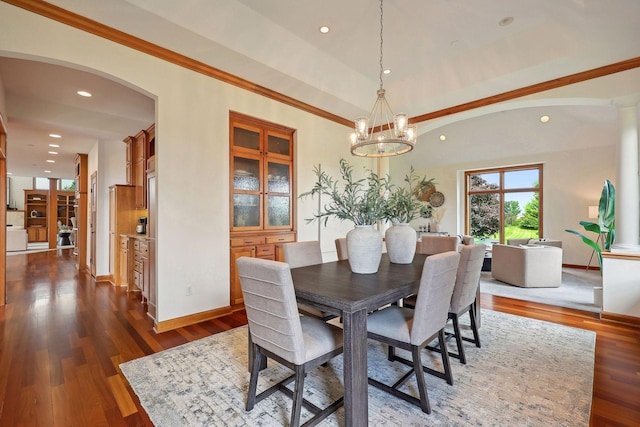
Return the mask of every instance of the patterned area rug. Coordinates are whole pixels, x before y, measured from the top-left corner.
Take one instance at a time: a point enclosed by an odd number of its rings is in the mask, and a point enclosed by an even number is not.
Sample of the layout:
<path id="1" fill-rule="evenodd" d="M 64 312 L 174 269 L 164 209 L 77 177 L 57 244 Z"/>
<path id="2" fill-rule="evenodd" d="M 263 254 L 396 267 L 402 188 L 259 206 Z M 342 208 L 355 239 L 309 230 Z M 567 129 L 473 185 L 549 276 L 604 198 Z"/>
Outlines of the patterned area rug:
<path id="1" fill-rule="evenodd" d="M 369 424 L 392 426 L 587 426 L 589 421 L 593 377 L 595 333 L 587 331 L 487 310 L 482 310 L 481 349 L 466 343 L 467 365 L 462 365 L 452 358 L 454 385 L 450 386 L 443 380 L 427 375 L 427 387 L 433 411 L 429 416 L 416 407 L 369 386 Z M 121 368 L 155 426 L 271 426 L 288 425 L 292 402 L 278 392 L 259 403 L 250 413 L 244 410 L 249 375 L 247 371 L 247 327 L 241 327 L 168 350 L 122 364 Z M 306 398 L 322 407 L 342 395 L 342 356 L 309 374 L 305 383 Z M 385 357 L 385 348 L 370 340 L 368 355 L 369 375 L 390 382 L 396 381 L 407 368 L 397 362 L 390 364 Z M 258 392 L 288 375 L 289 370 L 273 363 L 261 375 Z M 340 409 L 321 424 L 327 426 L 344 426 L 344 409 Z M 439 355 L 424 351 L 424 364 L 438 366 Z M 417 388 L 413 379 L 403 387 L 418 396 Z M 312 416 L 303 408 L 303 422 Z"/>

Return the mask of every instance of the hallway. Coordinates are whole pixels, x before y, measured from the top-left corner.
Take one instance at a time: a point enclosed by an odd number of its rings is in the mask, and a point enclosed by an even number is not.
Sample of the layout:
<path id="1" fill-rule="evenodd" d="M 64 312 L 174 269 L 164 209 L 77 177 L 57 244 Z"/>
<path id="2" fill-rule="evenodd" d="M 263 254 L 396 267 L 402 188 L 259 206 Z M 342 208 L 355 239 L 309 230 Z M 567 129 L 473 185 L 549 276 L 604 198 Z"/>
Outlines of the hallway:
<path id="1" fill-rule="evenodd" d="M 118 370 L 119 363 L 169 348 L 245 324 L 247 316 L 242 312 L 161 334 L 155 334 L 142 306 L 134 295 L 105 283 L 96 283 L 88 276 L 77 271 L 71 249 L 7 257 L 7 305 L 0 309 L 2 325 L 0 337 L 0 390 L 2 401 L 0 426 L 28 425 L 48 426 L 151 426 L 150 421 Z M 640 394 L 640 329 L 602 321 L 578 311 L 483 294 L 481 307 L 597 331 L 592 425 L 631 426 L 640 421 L 640 402 L 636 399 Z"/>

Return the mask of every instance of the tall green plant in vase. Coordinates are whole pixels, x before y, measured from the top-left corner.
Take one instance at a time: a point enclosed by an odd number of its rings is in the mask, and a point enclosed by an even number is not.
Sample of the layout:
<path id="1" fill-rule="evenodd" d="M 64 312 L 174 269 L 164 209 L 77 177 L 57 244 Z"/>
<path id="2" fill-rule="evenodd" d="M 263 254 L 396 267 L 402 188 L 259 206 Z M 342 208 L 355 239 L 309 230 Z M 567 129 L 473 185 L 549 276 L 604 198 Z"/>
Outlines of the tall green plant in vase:
<path id="1" fill-rule="evenodd" d="M 324 219 L 325 227 L 330 216 L 342 220 L 348 220 L 354 223 L 355 228 L 347 233 L 347 246 L 348 258 L 352 273 L 371 274 L 377 272 L 382 254 L 382 235 L 372 226 L 384 218 L 386 202 L 385 197 L 390 185 L 388 178 L 382 178 L 369 169 L 364 178 L 356 179 L 353 175 L 353 168 L 346 160 L 340 159 L 340 166 L 341 182 L 332 177 L 318 167 L 314 167 L 316 182 L 311 190 L 300 195 L 301 198 L 318 195 L 322 200 L 323 195 L 327 200 L 308 222 Z"/>
<path id="2" fill-rule="evenodd" d="M 591 247 L 597 254 L 601 275 L 602 273 L 602 250 L 609 251 L 615 241 L 615 189 L 613 185 L 609 180 L 605 180 L 598 206 L 598 223 L 586 221 L 580 221 L 580 225 L 587 231 L 592 232 L 597 234 L 597 239 L 595 241 L 576 231 L 572 230 L 564 230 L 580 237 L 584 243 Z M 602 247 L 598 242 L 602 239 Z"/>

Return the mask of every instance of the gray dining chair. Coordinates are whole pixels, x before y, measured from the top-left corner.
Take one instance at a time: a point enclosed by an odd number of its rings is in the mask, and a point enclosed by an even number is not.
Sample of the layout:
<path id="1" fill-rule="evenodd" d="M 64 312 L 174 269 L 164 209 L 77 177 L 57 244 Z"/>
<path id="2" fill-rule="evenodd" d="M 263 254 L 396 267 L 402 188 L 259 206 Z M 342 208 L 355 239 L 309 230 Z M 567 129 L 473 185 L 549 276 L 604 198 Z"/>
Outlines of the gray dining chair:
<path id="1" fill-rule="evenodd" d="M 413 368 L 391 386 L 369 377 L 369 384 L 419 407 L 428 415 L 431 411 L 424 373 L 426 372 L 446 380 L 448 384 L 453 385 L 453 378 L 449 358 L 447 351 L 440 352 L 442 360 L 443 372 L 424 366 L 421 359 L 421 350 L 437 338 L 440 346 L 446 347 L 444 328 L 448 320 L 448 314 L 460 257 L 456 250 L 428 257 L 425 262 L 420 282 L 415 310 L 393 305 L 375 312 L 367 317 L 368 338 L 385 343 L 389 346 L 389 361 L 398 361 Z M 419 399 L 398 389 L 415 373 L 419 393 Z M 412 360 L 404 359 L 391 350 L 396 347 L 412 352 Z"/>
<path id="2" fill-rule="evenodd" d="M 434 236 L 430 235 L 424 236 L 424 234 L 421 238 L 419 253 L 430 255 L 451 251 L 457 251 L 458 245 L 459 240 L 457 236 Z"/>
<path id="3" fill-rule="evenodd" d="M 336 247 L 338 260 L 344 260 L 348 259 L 347 244 L 347 239 L 345 238 L 339 238 L 335 239 L 335 245 Z"/>
<path id="4" fill-rule="evenodd" d="M 479 313 L 476 304 L 476 297 L 478 289 L 482 266 L 486 249 L 485 245 L 481 244 L 463 245 L 460 254 L 460 260 L 456 276 L 456 280 L 449 310 L 448 318 L 452 320 L 453 330 L 453 336 L 455 337 L 458 353 L 449 352 L 449 355 L 460 360 L 461 363 L 466 364 L 466 358 L 463 346 L 461 341 L 467 341 L 481 347 L 477 321 Z M 469 312 L 471 329 L 474 337 L 470 338 L 462 336 L 459 324 L 460 315 Z"/>
<path id="5" fill-rule="evenodd" d="M 302 242 L 294 242 L 283 244 L 284 261 L 292 268 L 305 267 L 305 266 L 323 264 L 323 259 L 319 241 L 306 241 Z M 305 315 L 317 317 L 326 321 L 338 316 L 331 313 L 323 311 L 305 304 L 298 303 L 298 307 L 300 312 Z"/>
<path id="6" fill-rule="evenodd" d="M 281 262 L 241 256 L 237 261 L 238 272 L 248 321 L 253 359 L 246 405 L 246 410 L 251 411 L 255 404 L 279 390 L 292 397 L 293 403 L 290 426 L 298 426 L 301 418 L 301 409 L 303 405 L 315 415 L 305 425 L 318 423 L 343 405 L 343 396 L 324 409 L 320 408 L 303 398 L 304 382 L 307 372 L 343 352 L 343 337 L 342 330 L 319 319 L 308 316 L 299 316 L 293 284 L 289 265 Z M 259 373 L 262 366 L 266 366 L 266 358 L 270 358 L 294 371 L 293 375 L 257 394 L 257 385 Z M 294 388 L 293 393 L 285 386 L 294 380 Z"/>

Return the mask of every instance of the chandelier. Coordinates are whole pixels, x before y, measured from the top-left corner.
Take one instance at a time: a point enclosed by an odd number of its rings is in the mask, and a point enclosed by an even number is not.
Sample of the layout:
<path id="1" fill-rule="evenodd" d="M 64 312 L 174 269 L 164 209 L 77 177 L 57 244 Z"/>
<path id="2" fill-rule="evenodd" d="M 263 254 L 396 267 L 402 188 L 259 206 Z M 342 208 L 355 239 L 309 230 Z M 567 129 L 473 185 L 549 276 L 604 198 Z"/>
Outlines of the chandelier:
<path id="1" fill-rule="evenodd" d="M 352 155 L 364 157 L 383 157 L 399 155 L 409 152 L 414 148 L 417 137 L 417 126 L 409 125 L 407 114 L 401 113 L 394 115 L 385 97 L 385 90 L 383 86 L 383 0 L 380 0 L 380 58 L 379 63 L 380 67 L 379 78 L 380 87 L 377 91 L 377 97 L 369 117 L 358 117 L 355 121 L 355 131 L 350 134 Z"/>

